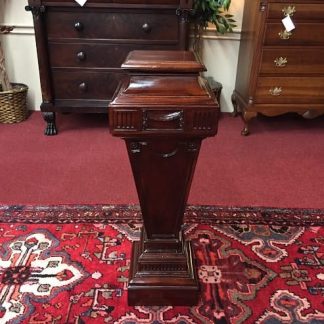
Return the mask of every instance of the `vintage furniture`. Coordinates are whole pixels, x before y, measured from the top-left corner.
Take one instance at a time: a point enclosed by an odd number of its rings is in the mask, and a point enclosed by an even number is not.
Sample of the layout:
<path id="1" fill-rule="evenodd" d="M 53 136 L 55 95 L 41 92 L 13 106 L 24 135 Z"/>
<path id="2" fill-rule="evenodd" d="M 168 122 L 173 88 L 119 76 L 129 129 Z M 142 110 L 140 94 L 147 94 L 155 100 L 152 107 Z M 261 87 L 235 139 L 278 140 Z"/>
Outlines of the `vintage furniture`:
<path id="1" fill-rule="evenodd" d="M 193 253 L 190 242 L 185 242 L 182 231 L 183 215 L 202 139 L 216 134 L 219 108 L 216 100 L 206 81 L 199 76 L 199 72 L 204 71 L 204 66 L 197 61 L 193 53 L 184 51 L 135 51 L 130 54 L 121 68 L 130 71 L 131 75 L 122 84 L 109 109 L 109 120 L 111 133 L 125 140 L 139 197 L 144 223 L 144 228 L 140 242 L 134 242 L 133 247 L 128 289 L 128 300 L 130 305 L 192 305 L 197 303 L 199 287 L 193 262 Z"/>
<path id="2" fill-rule="evenodd" d="M 242 134 L 246 136 L 249 132 L 248 122 L 259 113 L 270 116 L 291 112 L 302 114 L 309 110 L 324 110 L 324 2 L 317 0 L 296 0 L 292 2 L 283 0 L 250 0 L 245 2 L 241 42 L 235 90 L 232 97 L 234 105 L 242 114 L 245 124 Z M 289 15 L 296 28 L 289 32 L 285 28 L 281 20 Z"/>
<path id="3" fill-rule="evenodd" d="M 88 0 L 82 8 L 73 0 L 28 0 L 29 5 L 25 8 L 33 14 L 43 101 L 40 107 L 47 125 L 45 135 L 53 135 L 57 133 L 55 122 L 55 112 L 95 113 L 105 112 L 119 82 L 125 76 L 120 67 L 130 50 L 137 49 L 187 49 L 187 40 L 188 12 L 193 0 Z"/>

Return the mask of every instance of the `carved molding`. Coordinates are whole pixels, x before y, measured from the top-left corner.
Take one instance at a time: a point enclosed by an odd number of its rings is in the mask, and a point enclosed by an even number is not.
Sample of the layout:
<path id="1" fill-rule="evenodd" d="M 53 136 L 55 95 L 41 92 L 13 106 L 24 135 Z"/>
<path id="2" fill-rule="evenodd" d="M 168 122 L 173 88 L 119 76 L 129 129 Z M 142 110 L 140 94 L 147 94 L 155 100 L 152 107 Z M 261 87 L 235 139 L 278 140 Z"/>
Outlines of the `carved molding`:
<path id="1" fill-rule="evenodd" d="M 172 272 L 183 271 L 187 271 L 187 267 L 185 264 L 169 263 L 152 263 L 147 264 L 140 264 L 139 267 L 139 272 Z"/>
<path id="2" fill-rule="evenodd" d="M 201 142 L 199 141 L 187 141 L 189 142 L 185 142 L 185 144 L 187 152 L 194 153 L 198 151 L 199 151 Z"/>
<path id="3" fill-rule="evenodd" d="M 145 146 L 149 144 L 146 142 L 134 142 L 136 141 L 129 143 L 129 146 L 131 153 L 136 154 L 141 153 L 141 150 L 142 146 Z"/>
<path id="4" fill-rule="evenodd" d="M 25 6 L 25 10 L 27 11 L 31 11 L 33 15 L 33 16 L 38 17 L 40 14 L 45 12 L 46 8 L 41 2 L 40 0 L 30 0 L 29 3 L 29 5 Z"/>
<path id="5" fill-rule="evenodd" d="M 162 158 L 169 158 L 175 156 L 178 152 L 178 148 L 175 149 L 169 152 L 159 153 L 157 153 L 155 154 Z"/>
<path id="6" fill-rule="evenodd" d="M 176 11 L 176 15 L 179 16 L 182 21 L 186 22 L 186 23 L 190 21 L 190 16 L 192 12 L 192 9 L 190 9 L 178 8 Z"/>

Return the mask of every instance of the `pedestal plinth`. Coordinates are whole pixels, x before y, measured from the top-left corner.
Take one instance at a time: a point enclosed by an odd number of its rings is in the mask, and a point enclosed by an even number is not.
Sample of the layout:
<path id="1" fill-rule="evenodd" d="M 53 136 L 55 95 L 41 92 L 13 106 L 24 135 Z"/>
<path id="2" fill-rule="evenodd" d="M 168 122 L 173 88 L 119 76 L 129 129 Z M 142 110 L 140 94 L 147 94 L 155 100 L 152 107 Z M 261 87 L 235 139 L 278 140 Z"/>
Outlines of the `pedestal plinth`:
<path id="1" fill-rule="evenodd" d="M 199 72 L 204 70 L 204 66 L 198 62 L 192 52 L 178 51 L 135 51 L 130 53 L 122 67 L 130 71 L 129 78 L 125 79 L 110 106 L 109 115 L 110 130 L 114 136 L 118 136 L 125 139 L 140 202 L 144 225 L 140 241 L 133 244 L 128 290 L 128 301 L 130 305 L 193 305 L 198 302 L 199 284 L 196 275 L 193 253 L 190 242 L 185 242 L 182 231 L 183 216 L 202 139 L 216 134 L 218 117 L 218 104 L 206 81 L 199 76 Z"/>

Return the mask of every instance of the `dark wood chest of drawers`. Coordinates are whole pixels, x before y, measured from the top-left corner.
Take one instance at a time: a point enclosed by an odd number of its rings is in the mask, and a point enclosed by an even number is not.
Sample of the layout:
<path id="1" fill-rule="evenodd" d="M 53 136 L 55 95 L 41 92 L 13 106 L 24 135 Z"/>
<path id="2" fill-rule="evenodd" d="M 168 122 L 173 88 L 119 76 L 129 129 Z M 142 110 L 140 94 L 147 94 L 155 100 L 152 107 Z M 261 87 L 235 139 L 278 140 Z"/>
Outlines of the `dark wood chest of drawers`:
<path id="1" fill-rule="evenodd" d="M 242 32 L 236 85 L 233 95 L 233 105 L 241 111 L 245 124 L 242 134 L 249 134 L 248 122 L 259 113 L 270 116 L 291 112 L 302 114 L 309 110 L 324 111 L 324 1 L 310 0 L 297 0 L 293 2 L 281 0 L 250 0 L 245 2 Z M 289 15 L 296 28 L 288 32 L 281 20 Z"/>
<path id="2" fill-rule="evenodd" d="M 41 107 L 47 126 L 45 130 L 45 135 L 53 135 L 57 133 L 55 118 L 55 112 L 99 113 L 105 112 L 119 83 L 126 74 L 119 67 L 130 51 L 137 49 L 175 50 L 176 49 L 187 49 L 188 19 L 189 1 L 177 0 L 88 0 L 82 8 L 73 0 L 30 0 L 27 10 L 31 10 L 33 14 L 43 100 Z"/>

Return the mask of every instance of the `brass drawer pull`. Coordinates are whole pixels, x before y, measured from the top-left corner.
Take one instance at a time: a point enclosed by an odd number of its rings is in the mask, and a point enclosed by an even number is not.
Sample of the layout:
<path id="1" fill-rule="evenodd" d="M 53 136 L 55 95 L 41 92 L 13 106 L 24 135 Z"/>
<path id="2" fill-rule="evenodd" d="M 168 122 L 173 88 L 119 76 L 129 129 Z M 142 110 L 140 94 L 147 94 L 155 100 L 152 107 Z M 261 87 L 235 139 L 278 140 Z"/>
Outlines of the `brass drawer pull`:
<path id="1" fill-rule="evenodd" d="M 293 15 L 296 11 L 296 10 L 295 6 L 287 6 L 289 7 L 284 7 L 282 10 L 282 11 L 284 14 L 284 16 L 293 16 Z"/>
<path id="2" fill-rule="evenodd" d="M 150 33 L 152 29 L 150 25 L 148 23 L 144 23 L 142 26 L 142 30 L 146 33 Z"/>
<path id="3" fill-rule="evenodd" d="M 288 61 L 286 57 L 278 57 L 280 58 L 276 58 L 274 61 L 276 67 L 285 67 L 287 65 Z"/>
<path id="4" fill-rule="evenodd" d="M 81 51 L 77 53 L 77 59 L 80 61 L 85 61 L 86 57 L 86 55 L 84 51 Z"/>
<path id="5" fill-rule="evenodd" d="M 87 91 L 88 87 L 86 83 L 84 82 L 83 82 L 79 84 L 79 90 L 84 93 L 85 92 Z"/>
<path id="6" fill-rule="evenodd" d="M 78 31 L 80 32 L 83 31 L 84 27 L 84 26 L 81 22 L 77 22 L 74 24 L 74 28 Z"/>
<path id="7" fill-rule="evenodd" d="M 285 40 L 289 39 L 292 34 L 293 33 L 286 31 L 288 30 L 283 30 L 285 31 L 281 31 L 277 34 L 279 35 L 281 39 Z"/>
<path id="8" fill-rule="evenodd" d="M 282 93 L 282 88 L 280 87 L 273 87 L 275 88 L 271 88 L 269 91 L 269 93 L 273 96 L 280 96 Z"/>

